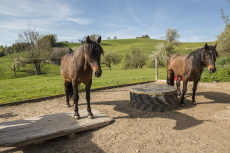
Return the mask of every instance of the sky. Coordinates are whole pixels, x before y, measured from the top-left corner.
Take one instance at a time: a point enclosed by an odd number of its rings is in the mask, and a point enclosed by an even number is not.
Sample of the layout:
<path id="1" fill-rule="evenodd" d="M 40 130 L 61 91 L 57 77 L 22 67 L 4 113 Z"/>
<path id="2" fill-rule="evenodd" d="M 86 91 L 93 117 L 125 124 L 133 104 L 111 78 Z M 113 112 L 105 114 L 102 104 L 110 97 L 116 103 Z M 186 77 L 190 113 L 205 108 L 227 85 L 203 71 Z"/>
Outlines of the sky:
<path id="1" fill-rule="evenodd" d="M 47 35 L 50 34 L 56 34 L 58 38 L 58 41 L 78 42 L 78 39 L 82 39 L 85 35 L 99 34 L 105 41 L 109 36 L 112 40 L 115 36 L 119 39 L 127 39 L 139 37 L 148 34 L 151 39 L 162 39 L 165 35 L 167 28 L 176 28 L 181 36 L 178 41 L 185 42 L 206 42 L 215 41 L 220 33 L 225 28 L 225 24 L 221 16 L 221 9 L 223 9 L 225 15 L 230 15 L 230 2 L 227 0 L 0 0 L 0 45 L 6 46 L 10 46 L 18 40 L 18 34 L 27 27 L 28 22 L 41 34 Z"/>

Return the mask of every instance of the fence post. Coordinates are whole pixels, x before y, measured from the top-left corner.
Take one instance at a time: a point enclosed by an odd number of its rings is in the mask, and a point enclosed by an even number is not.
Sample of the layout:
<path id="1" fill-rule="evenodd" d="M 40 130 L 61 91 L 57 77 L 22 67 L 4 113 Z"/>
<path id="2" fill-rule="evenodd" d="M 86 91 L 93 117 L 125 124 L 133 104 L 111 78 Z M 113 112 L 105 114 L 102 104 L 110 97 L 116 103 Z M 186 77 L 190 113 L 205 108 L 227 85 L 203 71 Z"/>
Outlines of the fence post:
<path id="1" fill-rule="evenodd" d="M 155 62 L 155 80 L 158 80 L 158 57 L 156 57 Z"/>

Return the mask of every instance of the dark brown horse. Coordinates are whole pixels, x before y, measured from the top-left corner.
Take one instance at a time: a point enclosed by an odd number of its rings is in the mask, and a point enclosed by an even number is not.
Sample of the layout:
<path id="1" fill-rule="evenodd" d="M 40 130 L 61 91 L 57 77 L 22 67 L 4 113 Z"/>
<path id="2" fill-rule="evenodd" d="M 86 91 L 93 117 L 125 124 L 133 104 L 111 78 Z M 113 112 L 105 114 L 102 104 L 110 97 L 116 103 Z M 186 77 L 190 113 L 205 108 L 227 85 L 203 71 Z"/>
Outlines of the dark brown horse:
<path id="1" fill-rule="evenodd" d="M 61 61 L 61 67 L 60 71 L 63 78 L 65 88 L 66 98 L 66 103 L 69 107 L 70 106 L 69 101 L 73 96 L 73 98 L 75 106 L 74 112 L 75 112 L 74 116 L 77 116 L 74 118 L 79 119 L 80 117 L 78 111 L 78 102 L 79 98 L 78 91 L 78 87 L 81 83 L 85 83 L 86 97 L 87 105 L 88 117 L 93 119 L 93 115 L 91 111 L 90 102 L 90 90 L 92 82 L 92 73 L 93 73 L 95 77 L 100 77 L 102 73 L 101 67 L 100 66 L 100 62 L 101 54 L 103 54 L 103 50 L 101 46 L 100 47 L 101 37 L 98 38 L 97 41 L 91 41 L 89 37 L 89 35 L 86 39 L 86 41 L 82 43 L 82 45 L 77 48 L 76 48 L 74 52 L 63 57 Z"/>
<path id="2" fill-rule="evenodd" d="M 208 46 L 206 42 L 205 46 L 192 52 L 188 55 L 175 54 L 170 57 L 167 61 L 167 84 L 170 85 L 174 86 L 174 74 L 177 74 L 178 77 L 176 82 L 178 94 L 180 95 L 181 101 L 180 105 L 184 107 L 184 96 L 187 90 L 187 86 L 188 80 L 193 79 L 194 79 L 193 87 L 192 104 L 196 104 L 195 99 L 195 94 L 197 87 L 197 85 L 200 79 L 201 75 L 203 71 L 203 67 L 207 65 L 209 73 L 214 73 L 216 70 L 215 64 L 216 58 L 218 54 L 216 50 L 217 43 L 213 46 Z M 182 93 L 181 95 L 180 87 L 180 83 L 182 76 L 183 78 L 183 86 Z"/>

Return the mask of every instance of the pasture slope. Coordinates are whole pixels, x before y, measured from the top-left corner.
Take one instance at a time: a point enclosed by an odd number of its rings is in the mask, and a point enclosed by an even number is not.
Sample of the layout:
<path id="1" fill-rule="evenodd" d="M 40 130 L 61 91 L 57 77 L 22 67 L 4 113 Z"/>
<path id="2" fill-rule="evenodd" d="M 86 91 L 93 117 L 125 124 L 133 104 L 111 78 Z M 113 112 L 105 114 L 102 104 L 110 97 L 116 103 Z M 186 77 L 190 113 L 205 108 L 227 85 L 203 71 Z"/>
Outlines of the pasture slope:
<path id="1" fill-rule="evenodd" d="M 112 117 L 115 120 L 110 125 L 96 129 L 83 132 L 77 133 L 77 138 L 73 140 L 69 140 L 66 136 L 49 140 L 41 144 L 34 144 L 18 148 L 0 148 L 0 152 L 5 153 L 25 153 L 29 152 L 38 153 L 71 153 L 75 152 L 88 153 L 94 152 L 99 153 L 133 153 L 137 152 L 144 153 L 153 153 L 157 152 L 162 153 L 177 153 L 205 152 L 203 153 L 218 152 L 225 153 L 230 152 L 230 136 L 229 134 L 230 128 L 229 124 L 230 120 L 230 83 L 199 83 L 196 95 L 197 105 L 192 105 L 192 83 L 189 83 L 187 92 L 185 96 L 185 107 L 178 107 L 174 110 L 163 112 L 155 112 L 141 111 L 130 106 L 130 87 L 127 87 L 97 91 L 91 93 L 91 108 L 95 109 L 108 116 Z M 73 107 L 66 107 L 65 102 L 65 97 L 63 97 L 29 104 L 30 103 L 14 106 L 4 107 L 0 107 L 0 122 L 3 122 L 52 114 L 73 111 Z M 81 110 L 87 107 L 84 93 L 81 93 L 79 101 L 79 109 Z M 30 122 L 32 127 L 35 123 Z"/>
<path id="2" fill-rule="evenodd" d="M 157 45 L 157 43 L 161 43 L 165 41 L 163 40 L 156 39 L 140 38 L 133 39 L 116 39 L 106 40 L 102 40 L 101 45 L 103 48 L 105 52 L 110 50 L 111 51 L 118 51 L 121 56 L 125 56 L 124 55 L 125 52 L 129 53 L 130 52 L 130 48 L 132 45 L 142 50 L 145 54 L 149 54 L 149 51 L 153 52 L 156 49 L 153 47 Z M 208 43 L 208 45 L 214 45 L 215 42 L 182 42 L 182 45 L 176 49 L 181 53 L 184 54 L 186 54 L 200 47 L 202 47 L 206 44 L 204 43 Z M 73 50 L 77 49 L 75 48 L 81 45 L 79 44 L 81 43 L 61 43 L 60 42 L 59 47 L 69 47 Z"/>

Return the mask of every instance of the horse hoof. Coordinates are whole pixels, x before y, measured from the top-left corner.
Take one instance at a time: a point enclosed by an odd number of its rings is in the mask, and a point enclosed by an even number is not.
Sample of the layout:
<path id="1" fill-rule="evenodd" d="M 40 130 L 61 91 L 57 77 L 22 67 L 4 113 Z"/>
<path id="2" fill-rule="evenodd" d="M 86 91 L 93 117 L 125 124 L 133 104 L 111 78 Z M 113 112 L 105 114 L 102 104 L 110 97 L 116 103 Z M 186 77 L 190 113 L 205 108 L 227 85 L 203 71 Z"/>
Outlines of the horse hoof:
<path id="1" fill-rule="evenodd" d="M 94 119 L 94 117 L 92 116 L 88 116 L 89 119 Z"/>
<path id="2" fill-rule="evenodd" d="M 192 105 L 196 105 L 197 104 L 196 101 L 192 101 Z"/>
<path id="3" fill-rule="evenodd" d="M 79 118 L 80 120 L 80 116 L 74 116 L 74 119 L 78 120 Z"/>
<path id="4" fill-rule="evenodd" d="M 181 108 L 182 107 L 186 106 L 184 104 L 180 104 Z"/>

